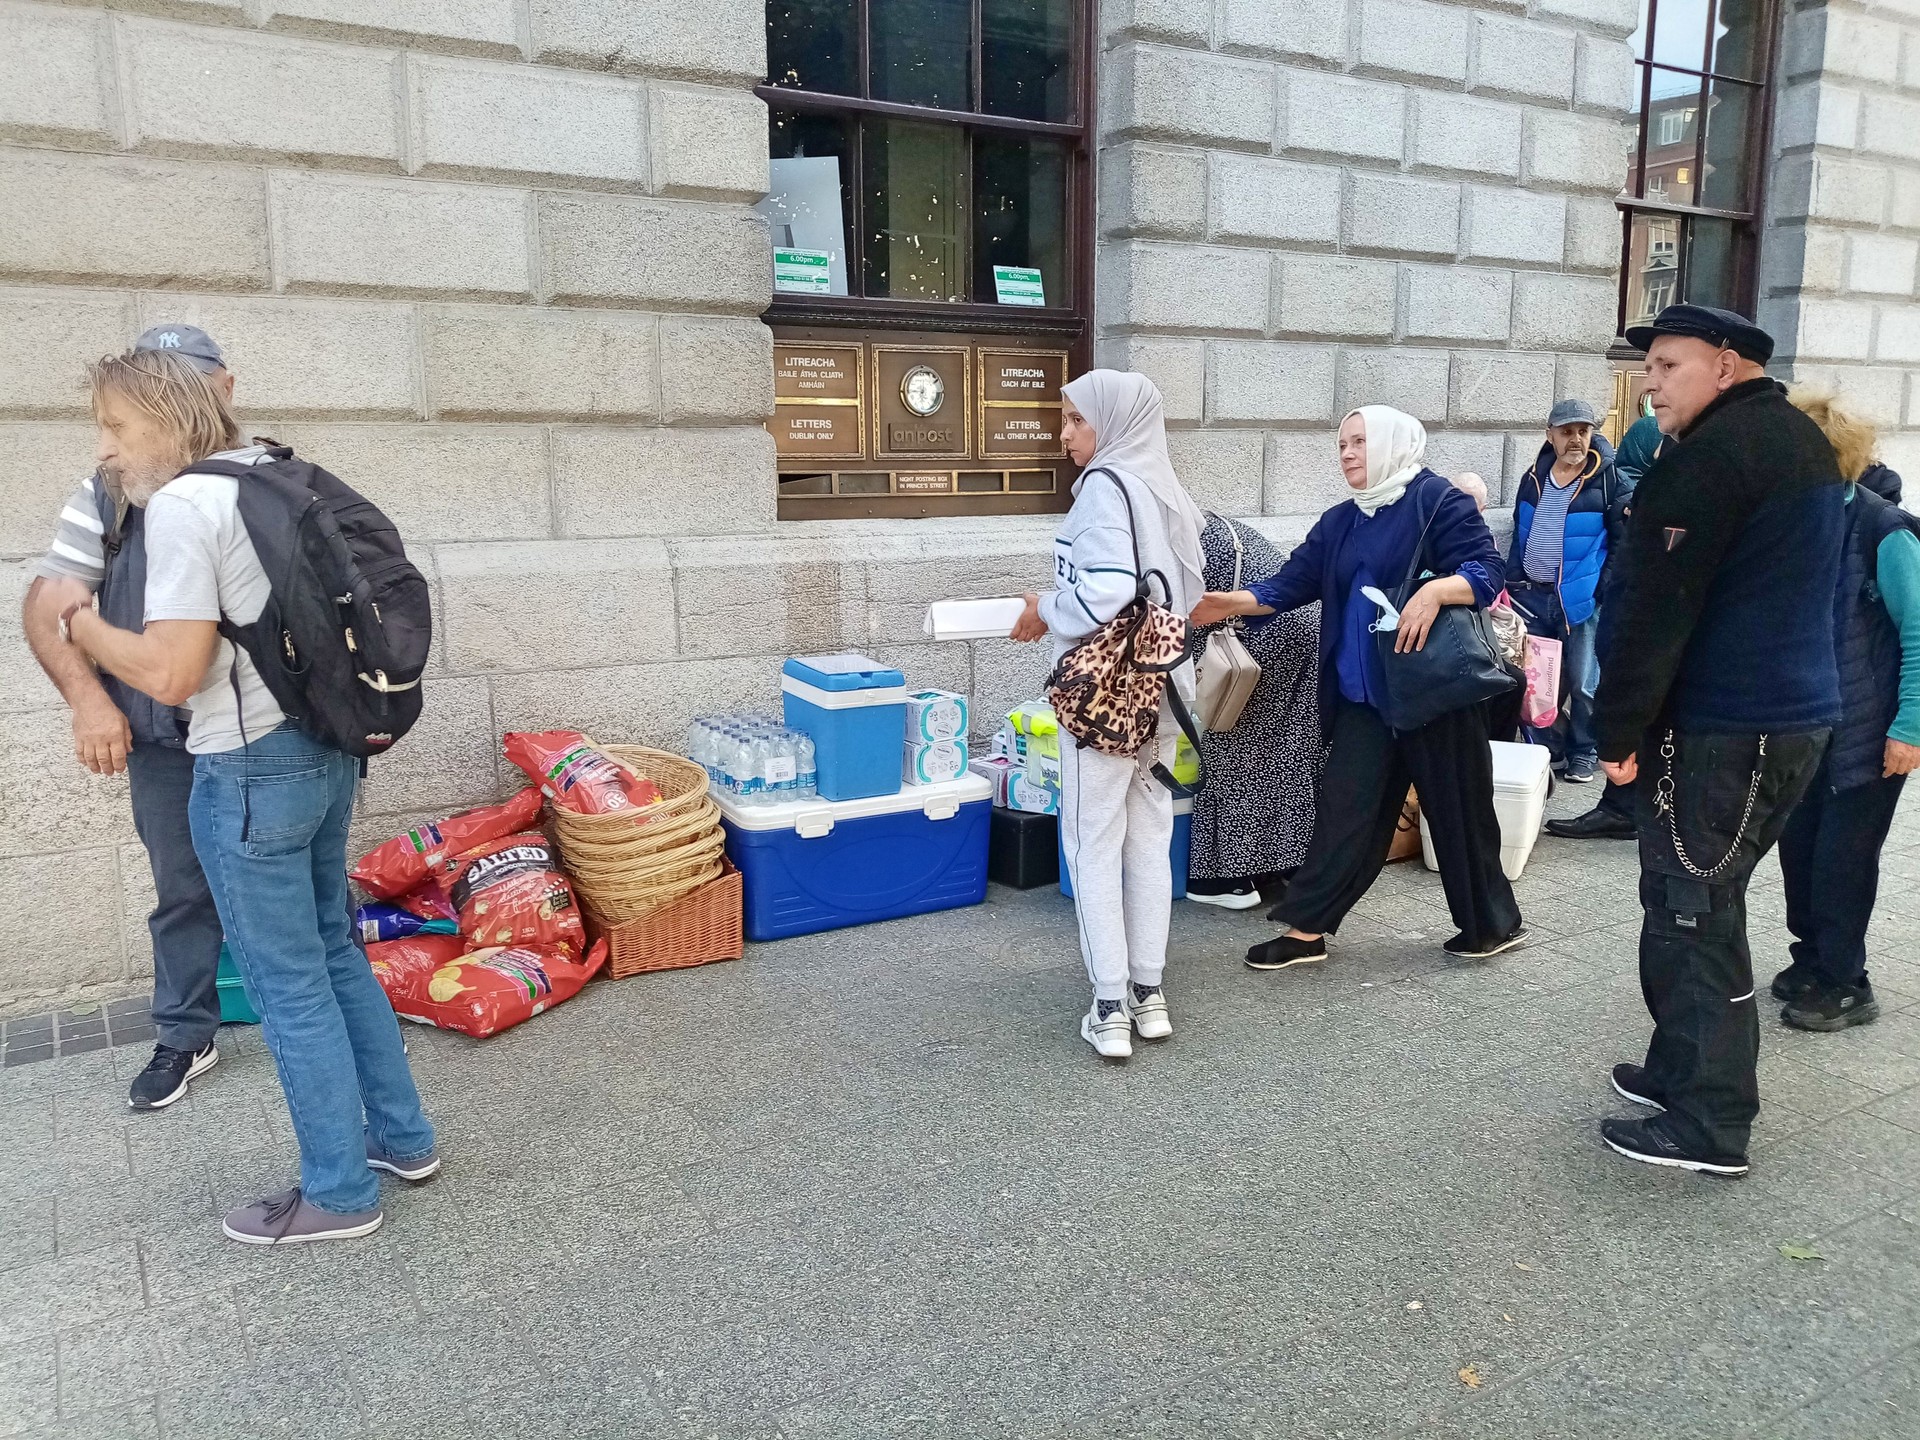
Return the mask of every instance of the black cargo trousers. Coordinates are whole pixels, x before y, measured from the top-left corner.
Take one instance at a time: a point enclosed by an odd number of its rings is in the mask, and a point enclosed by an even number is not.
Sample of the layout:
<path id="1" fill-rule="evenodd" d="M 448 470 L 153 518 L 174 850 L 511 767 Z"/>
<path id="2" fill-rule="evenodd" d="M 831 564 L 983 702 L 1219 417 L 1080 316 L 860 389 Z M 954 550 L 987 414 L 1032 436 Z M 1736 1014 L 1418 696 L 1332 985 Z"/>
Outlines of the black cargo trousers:
<path id="1" fill-rule="evenodd" d="M 1642 992 L 1655 1027 L 1645 1062 L 1647 1086 L 1664 1105 L 1673 1134 L 1688 1148 L 1704 1154 L 1745 1157 L 1752 1123 L 1758 1112 L 1758 1009 L 1747 934 L 1746 891 L 1752 872 L 1778 839 L 1819 764 L 1831 733 L 1827 730 L 1752 736 L 1676 733 L 1658 726 L 1643 737 L 1635 799 L 1644 917 L 1639 951 Z"/>

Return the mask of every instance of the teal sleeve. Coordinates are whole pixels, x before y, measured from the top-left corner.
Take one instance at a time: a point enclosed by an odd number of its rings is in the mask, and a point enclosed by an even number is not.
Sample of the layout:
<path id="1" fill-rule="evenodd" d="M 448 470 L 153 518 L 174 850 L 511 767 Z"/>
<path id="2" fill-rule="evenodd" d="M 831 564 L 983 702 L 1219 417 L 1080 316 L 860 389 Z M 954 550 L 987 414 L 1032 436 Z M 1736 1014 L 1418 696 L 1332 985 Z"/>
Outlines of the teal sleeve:
<path id="1" fill-rule="evenodd" d="M 1897 530 L 1881 541 L 1876 558 L 1878 584 L 1886 605 L 1900 635 L 1902 657 L 1898 710 L 1888 736 L 1901 742 L 1920 746 L 1920 538 L 1906 530 Z"/>

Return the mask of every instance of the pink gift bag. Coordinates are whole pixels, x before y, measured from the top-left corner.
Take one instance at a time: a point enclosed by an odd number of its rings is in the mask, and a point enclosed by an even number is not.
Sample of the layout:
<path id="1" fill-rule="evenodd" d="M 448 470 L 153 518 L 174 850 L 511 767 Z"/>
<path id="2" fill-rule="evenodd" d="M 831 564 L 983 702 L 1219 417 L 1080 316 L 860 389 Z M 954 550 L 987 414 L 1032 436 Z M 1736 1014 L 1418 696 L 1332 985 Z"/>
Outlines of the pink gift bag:
<path id="1" fill-rule="evenodd" d="M 1527 681 L 1522 706 L 1522 719 L 1526 725 L 1536 728 L 1549 728 L 1557 721 L 1562 655 L 1562 640 L 1529 635 L 1526 640 L 1524 672 Z"/>

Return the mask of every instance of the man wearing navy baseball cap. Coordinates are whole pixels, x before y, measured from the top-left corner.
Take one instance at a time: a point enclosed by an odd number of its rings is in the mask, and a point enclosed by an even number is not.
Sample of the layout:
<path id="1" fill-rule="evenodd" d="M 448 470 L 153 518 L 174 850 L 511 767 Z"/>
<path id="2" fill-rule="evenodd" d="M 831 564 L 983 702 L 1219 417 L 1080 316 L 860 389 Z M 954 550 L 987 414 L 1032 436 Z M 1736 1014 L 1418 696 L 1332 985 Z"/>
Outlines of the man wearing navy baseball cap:
<path id="1" fill-rule="evenodd" d="M 1753 869 L 1775 843 L 1817 768 L 1841 710 L 1832 621 L 1845 526 L 1844 491 L 1832 447 L 1763 368 L 1774 350 L 1771 336 L 1733 311 L 1676 304 L 1626 337 L 1646 352 L 1650 402 L 1667 441 L 1637 487 L 1627 533 L 1627 564 L 1594 707 L 1599 754 L 1610 781 L 1634 785 L 1643 911 L 1639 976 L 1655 1030 L 1643 1065 L 1616 1064 L 1611 1079 L 1620 1096 L 1656 1112 L 1641 1121 L 1603 1121 L 1602 1137 L 1615 1152 L 1647 1163 L 1728 1176 L 1748 1173 L 1747 1142 L 1757 1111 L 1758 1014 L 1746 928 L 1746 888 Z"/>
<path id="2" fill-rule="evenodd" d="M 96 472 L 73 493 L 60 513 L 52 543 L 39 564 L 23 605 L 24 632 L 34 655 L 72 709 L 75 757 L 96 775 L 128 774 L 136 829 L 147 850 L 158 902 L 149 919 L 154 955 L 153 1026 L 157 1043 L 151 1062 L 131 1083 L 128 1102 L 137 1110 L 165 1109 L 184 1094 L 190 1082 L 219 1062 L 214 1039 L 220 1021 L 216 977 L 223 930 L 189 833 L 188 806 L 194 759 L 185 749 L 186 712 L 159 704 L 109 674 L 97 671 L 76 648 L 62 640 L 49 581 L 76 579 L 95 591 L 102 616 L 117 627 L 143 629 L 146 586 L 144 507 Z M 219 345 L 199 327 L 169 322 L 153 326 L 138 337 L 135 350 L 172 353 L 188 361 L 230 400 L 235 381 Z"/>

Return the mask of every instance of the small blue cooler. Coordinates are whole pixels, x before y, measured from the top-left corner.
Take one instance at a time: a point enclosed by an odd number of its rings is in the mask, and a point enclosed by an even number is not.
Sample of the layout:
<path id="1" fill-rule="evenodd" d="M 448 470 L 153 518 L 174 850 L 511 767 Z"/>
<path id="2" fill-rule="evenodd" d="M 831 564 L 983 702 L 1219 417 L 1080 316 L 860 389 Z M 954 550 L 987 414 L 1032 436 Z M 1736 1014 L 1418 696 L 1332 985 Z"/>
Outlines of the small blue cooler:
<path id="1" fill-rule="evenodd" d="M 818 791 L 823 800 L 844 801 L 894 795 L 901 789 L 907 691 L 904 675 L 862 655 L 838 655 L 788 658 L 783 667 L 782 687 L 785 724 L 805 732 L 814 741 Z"/>
<path id="2" fill-rule="evenodd" d="M 1173 803 L 1174 813 L 1174 826 L 1170 843 L 1170 859 L 1173 883 L 1173 899 L 1186 899 L 1190 859 L 1192 798 L 1176 798 Z M 1062 840 L 1060 856 L 1060 889 L 1065 896 L 1072 898 L 1073 892 Z"/>
<path id="3" fill-rule="evenodd" d="M 749 940 L 766 941 L 981 903 L 986 895 L 992 783 L 971 771 L 952 782 L 907 788 L 892 795 L 853 801 L 792 801 L 773 805 L 741 806 L 729 796 L 715 795 L 722 814 L 727 854 L 744 878 L 744 931 Z"/>

